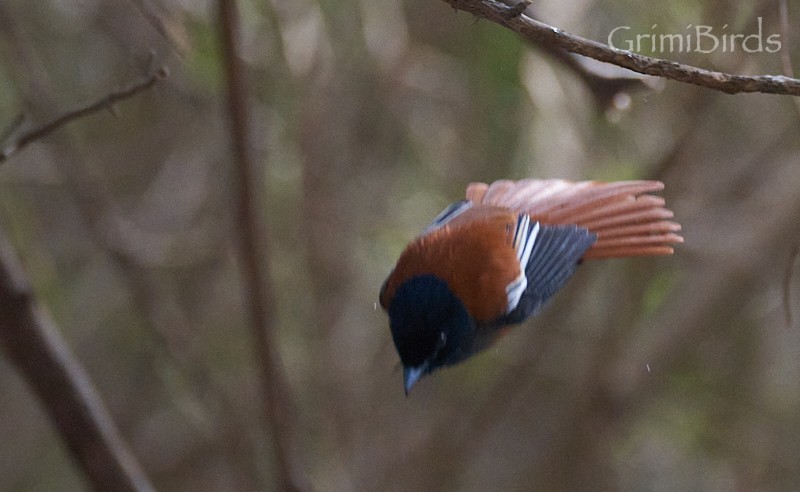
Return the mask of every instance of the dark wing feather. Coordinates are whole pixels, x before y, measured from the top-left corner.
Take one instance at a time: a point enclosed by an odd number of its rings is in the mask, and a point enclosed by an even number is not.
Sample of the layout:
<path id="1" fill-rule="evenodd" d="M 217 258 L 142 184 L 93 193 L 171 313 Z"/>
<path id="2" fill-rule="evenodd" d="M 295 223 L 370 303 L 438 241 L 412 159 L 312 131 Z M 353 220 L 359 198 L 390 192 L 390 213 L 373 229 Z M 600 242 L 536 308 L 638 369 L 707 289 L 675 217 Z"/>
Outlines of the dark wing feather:
<path id="1" fill-rule="evenodd" d="M 500 320 L 500 324 L 511 323 L 518 323 L 532 315 L 554 294 L 562 287 L 575 271 L 579 261 L 586 251 L 590 249 L 597 239 L 596 235 L 591 233 L 586 229 L 575 226 L 541 226 L 528 263 L 525 270 L 528 284 L 516 307 Z"/>

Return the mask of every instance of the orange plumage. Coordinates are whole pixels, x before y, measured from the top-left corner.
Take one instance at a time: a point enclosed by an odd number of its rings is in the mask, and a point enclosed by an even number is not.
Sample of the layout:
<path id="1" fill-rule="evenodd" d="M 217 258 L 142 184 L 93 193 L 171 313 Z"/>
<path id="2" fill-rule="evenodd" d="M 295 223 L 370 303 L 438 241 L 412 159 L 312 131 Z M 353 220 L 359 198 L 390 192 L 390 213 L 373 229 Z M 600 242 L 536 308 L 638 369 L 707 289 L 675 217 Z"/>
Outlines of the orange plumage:
<path id="1" fill-rule="evenodd" d="M 603 182 L 528 179 L 514 182 L 503 180 L 491 184 L 473 183 L 468 186 L 465 201 L 452 204 L 417 238 L 406 247 L 381 290 L 380 303 L 389 313 L 392 335 L 403 365 L 406 392 L 421 377 L 440 367 L 460 362 L 494 342 L 501 328 L 521 321 L 533 314 L 566 282 L 582 259 L 664 255 L 673 253 L 673 244 L 682 242 L 679 224 L 670 220 L 673 216 L 662 198 L 647 194 L 664 188 L 658 181 Z"/>
<path id="2" fill-rule="evenodd" d="M 496 319 L 505 313 L 507 303 L 506 286 L 520 274 L 520 266 L 516 259 L 513 244 L 513 232 L 516 222 L 516 214 L 506 209 L 487 206 L 468 210 L 443 227 L 420 237 L 410 243 L 402 254 L 380 297 L 381 304 L 386 310 L 398 286 L 413 276 L 423 273 L 433 274 L 446 282 L 476 320 L 486 322 Z"/>

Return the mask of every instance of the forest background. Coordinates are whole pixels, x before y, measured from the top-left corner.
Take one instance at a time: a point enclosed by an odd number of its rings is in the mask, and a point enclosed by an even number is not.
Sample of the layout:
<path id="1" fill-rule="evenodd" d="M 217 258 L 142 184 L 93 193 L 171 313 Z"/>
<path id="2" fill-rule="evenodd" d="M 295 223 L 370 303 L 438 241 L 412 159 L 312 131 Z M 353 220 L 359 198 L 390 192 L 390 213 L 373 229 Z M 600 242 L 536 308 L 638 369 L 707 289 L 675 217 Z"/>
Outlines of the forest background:
<path id="1" fill-rule="evenodd" d="M 800 289 L 796 276 L 800 221 L 800 100 L 792 96 L 726 93 L 627 71 L 570 55 L 433 0 L 239 1 L 239 69 L 248 92 L 243 102 L 255 221 L 247 222 L 262 262 L 271 353 L 252 329 L 254 300 L 247 280 L 253 264 L 242 259 L 241 183 L 231 125 L 229 48 L 221 34 L 222 11 L 206 1 L 119 0 L 8 0 L 0 3 L 0 129 L 6 142 L 62 113 L 156 75 L 148 89 L 73 122 L 0 162 L 0 239 L 19 261 L 37 299 L 95 387 L 133 461 L 157 490 L 271 490 L 289 482 L 311 490 L 750 490 L 800 490 Z M 523 177 L 582 179 L 659 179 L 667 185 L 663 194 L 683 226 L 686 240 L 673 257 L 587 262 L 541 315 L 516 329 L 491 352 L 422 381 L 407 398 L 384 312 L 376 307 L 378 289 L 402 248 L 447 204 L 461 198 L 467 182 Z M 637 5 L 613 0 L 542 1 L 526 9 L 530 16 L 604 44 L 615 27 L 619 36 L 696 33 L 695 26 L 710 26 L 715 34 L 779 35 L 781 49 L 665 52 L 644 42 L 641 53 L 727 73 L 788 75 L 800 61 L 800 9 L 781 1 L 679 1 Z M 0 491 L 85 490 L 91 485 L 8 346 L 0 355 Z M 265 381 L 264 353 L 280 371 Z M 269 402 L 281 406 L 270 418 Z"/>

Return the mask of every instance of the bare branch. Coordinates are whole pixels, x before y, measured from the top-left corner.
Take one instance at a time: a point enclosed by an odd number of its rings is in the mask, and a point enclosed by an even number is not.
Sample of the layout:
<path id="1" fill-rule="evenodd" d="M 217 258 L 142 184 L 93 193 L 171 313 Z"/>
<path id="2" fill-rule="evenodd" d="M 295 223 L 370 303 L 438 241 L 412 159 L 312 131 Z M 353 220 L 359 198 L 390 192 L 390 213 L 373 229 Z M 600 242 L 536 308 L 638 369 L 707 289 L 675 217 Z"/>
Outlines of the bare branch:
<path id="1" fill-rule="evenodd" d="M 238 54 L 239 32 L 239 22 L 236 0 L 219 0 L 218 9 L 227 87 L 227 101 L 234 158 L 236 187 L 233 191 L 238 200 L 238 209 L 235 218 L 238 235 L 239 260 L 244 284 L 243 288 L 253 334 L 255 354 L 261 370 L 261 396 L 263 400 L 263 417 L 272 441 L 278 490 L 300 490 L 292 471 L 291 455 L 291 416 L 288 410 L 291 403 L 274 336 L 276 304 L 269 276 L 269 254 L 265 244 L 260 239 L 258 233 L 262 222 L 255 206 L 258 186 L 263 187 L 263 181 L 258 179 L 255 165 L 249 152 L 252 147 L 249 138 L 247 92 L 243 68 Z"/>
<path id="2" fill-rule="evenodd" d="M 62 114 L 51 121 L 39 127 L 26 132 L 13 141 L 7 144 L 0 153 L 0 164 L 14 154 L 31 143 L 43 138 L 67 124 L 79 118 L 107 108 L 112 109 L 114 104 L 131 97 L 150 88 L 157 82 L 169 76 L 166 66 L 161 68 L 126 88 L 112 92 L 98 100 L 89 104 L 73 109 Z"/>
<path id="3" fill-rule="evenodd" d="M 23 270 L 10 246 L 0 233 L 0 344 L 40 399 L 73 455 L 88 477 L 95 490 L 150 491 L 153 487 L 124 443 L 88 376 L 67 346 L 53 322 L 38 305 Z"/>
<path id="4" fill-rule="evenodd" d="M 454 8 L 497 23 L 533 41 L 547 43 L 564 50 L 622 67 L 643 74 L 660 77 L 696 85 L 730 94 L 741 93 L 763 93 L 800 96 L 800 80 L 786 76 L 778 75 L 743 76 L 707 70 L 667 60 L 649 57 L 616 48 L 571 34 L 552 26 L 543 23 L 522 14 L 519 5 L 526 5 L 530 2 L 524 2 L 510 7 L 496 0 L 443 0 Z"/>

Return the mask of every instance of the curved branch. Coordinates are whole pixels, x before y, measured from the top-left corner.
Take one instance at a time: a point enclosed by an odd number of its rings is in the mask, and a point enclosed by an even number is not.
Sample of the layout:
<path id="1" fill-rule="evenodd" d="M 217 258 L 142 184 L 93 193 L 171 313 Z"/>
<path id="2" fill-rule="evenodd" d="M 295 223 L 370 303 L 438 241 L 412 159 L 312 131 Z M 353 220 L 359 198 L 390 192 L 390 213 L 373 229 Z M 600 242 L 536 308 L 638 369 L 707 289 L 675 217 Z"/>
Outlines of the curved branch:
<path id="1" fill-rule="evenodd" d="M 761 93 L 800 96 L 800 80 L 780 75 L 741 76 L 708 70 L 667 60 L 649 57 L 616 48 L 591 40 L 574 35 L 526 16 L 522 12 L 531 2 L 524 1 L 510 7 L 496 0 L 443 0 L 454 8 L 497 23 L 515 32 L 532 41 L 543 42 L 567 51 L 619 66 L 643 74 L 674 80 L 724 92 L 729 94 L 742 93 Z"/>

